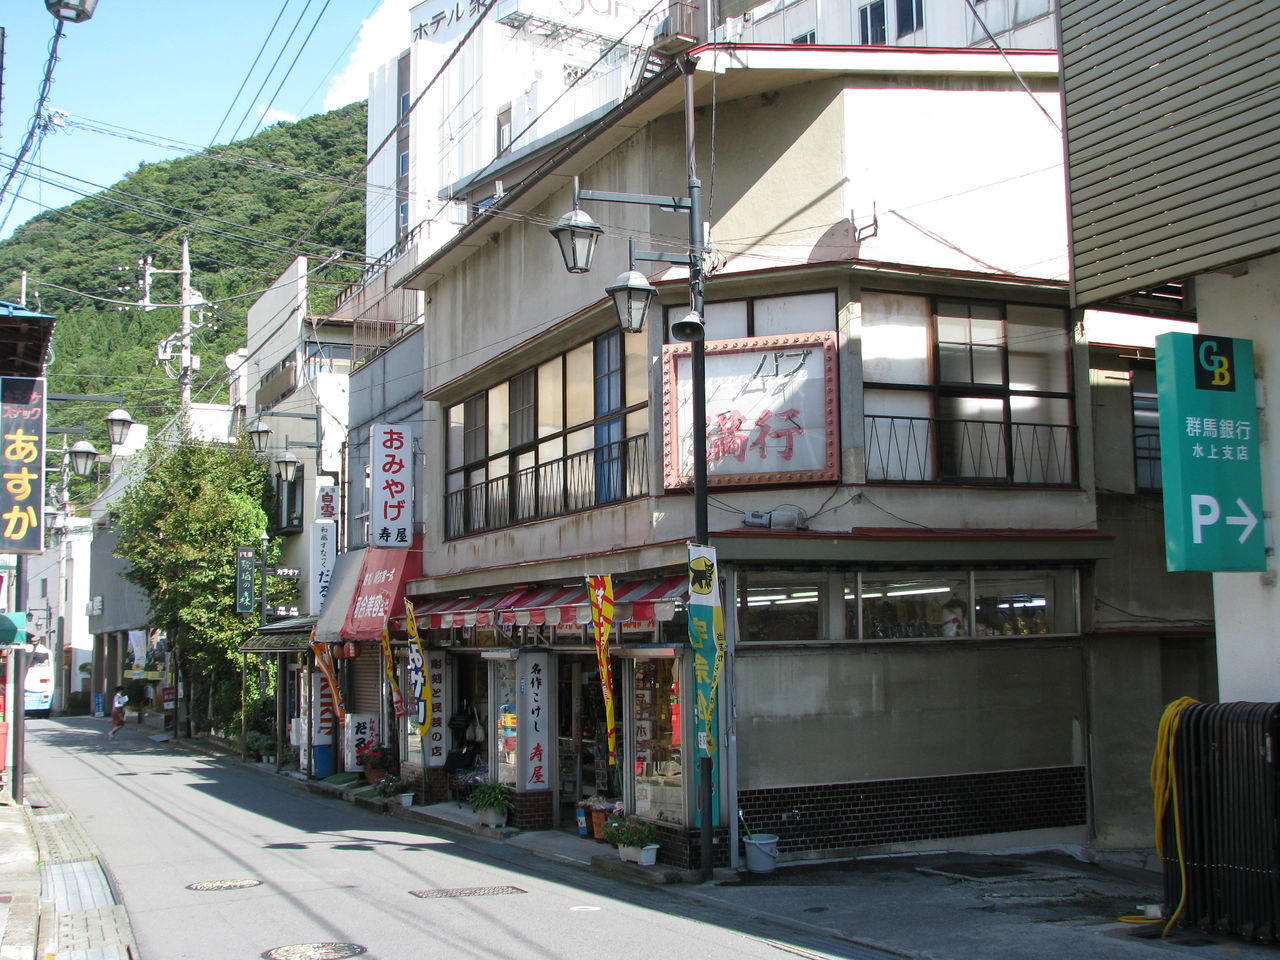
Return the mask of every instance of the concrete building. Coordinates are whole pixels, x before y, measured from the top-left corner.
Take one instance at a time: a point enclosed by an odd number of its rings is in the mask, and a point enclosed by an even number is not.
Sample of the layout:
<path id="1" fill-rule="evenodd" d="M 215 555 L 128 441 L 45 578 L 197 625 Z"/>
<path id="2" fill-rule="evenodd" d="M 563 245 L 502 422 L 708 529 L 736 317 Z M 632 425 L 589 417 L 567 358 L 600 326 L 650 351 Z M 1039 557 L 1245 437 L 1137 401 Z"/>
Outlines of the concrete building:
<path id="1" fill-rule="evenodd" d="M 1252 340 L 1257 383 L 1256 416 L 1265 425 L 1268 398 L 1280 388 L 1280 373 L 1270 361 L 1280 344 L 1274 318 L 1280 298 L 1280 231 L 1273 213 L 1280 200 L 1274 181 L 1280 169 L 1280 152 L 1268 137 L 1276 122 L 1277 105 L 1268 92 L 1280 76 L 1272 55 L 1280 21 L 1280 9 L 1239 0 L 1205 7 L 1185 0 L 1162 5 L 1156 18 L 1089 0 L 1064 0 L 1061 12 L 1072 234 L 1073 298 L 1085 306 L 1106 300 L 1175 299 L 1193 307 L 1204 334 Z M 1257 535 L 1265 537 L 1265 562 L 1250 572 L 1213 572 L 1213 587 L 1220 695 L 1226 701 L 1274 701 L 1280 680 L 1280 640 L 1272 626 L 1280 612 L 1272 545 L 1276 536 L 1270 514 L 1280 493 L 1280 452 L 1265 434 L 1260 447 L 1264 518 Z M 1171 574 L 1171 595 L 1194 574 Z"/>
<path id="2" fill-rule="evenodd" d="M 1127 785 L 1144 778 L 1160 704 L 1171 689 L 1212 687 L 1206 596 L 1189 588 L 1177 609 L 1162 608 L 1142 557 L 1157 530 L 1136 486 L 1133 385 L 1126 370 L 1127 424 L 1097 425 L 1094 388 L 1143 338 L 1100 336 L 1091 354 L 1086 316 L 1069 308 L 1055 53 L 974 49 L 850 49 L 789 38 L 782 43 L 723 40 L 693 47 L 698 160 L 710 229 L 706 310 L 711 541 L 719 554 L 727 646 L 718 713 L 716 863 L 737 861 L 737 808 L 756 830 L 779 834 L 785 858 L 928 848 L 1051 842 L 1133 847 L 1149 842 L 1148 803 Z M 684 270 L 646 267 L 662 305 L 643 335 L 622 336 L 603 286 L 626 269 L 628 239 L 676 254 L 687 249 L 687 218 L 638 204 L 582 203 L 603 227 L 593 276 L 568 276 L 546 231 L 571 205 L 571 178 L 594 192 L 683 196 L 687 165 L 680 72 L 662 51 L 619 102 L 458 176 L 440 194 L 470 217 L 446 239 L 397 248 L 347 301 L 362 362 L 395 362 L 397 390 L 383 398 L 387 418 L 412 422 L 411 382 L 423 388 L 417 498 L 423 533 L 422 575 L 407 586 L 425 642 L 425 679 L 412 645 L 399 646 L 400 690 L 430 689 L 434 727 L 396 726 L 403 768 L 433 798 L 460 790 L 453 758 L 474 722 L 485 729 L 478 774 L 515 787 L 519 827 L 568 826 L 585 797 L 604 795 L 659 823 L 664 860 L 698 863 L 693 708 L 697 669 L 688 641 L 684 580 L 693 513 L 689 489 L 688 352 L 668 331 L 690 307 Z M 621 762 L 609 764 L 602 688 L 585 577 L 612 575 L 618 599 L 611 668 Z M 397 358 L 420 340 L 421 380 Z M 1108 497 L 1137 522 L 1099 514 Z M 547 683 L 548 702 L 529 705 L 535 681 Z M 369 456 L 365 439 L 351 436 L 352 459 Z M 391 723 L 390 694 L 382 690 L 379 715 Z M 375 395 L 362 419 L 382 417 Z M 1134 677 L 1131 656 L 1151 667 Z"/>

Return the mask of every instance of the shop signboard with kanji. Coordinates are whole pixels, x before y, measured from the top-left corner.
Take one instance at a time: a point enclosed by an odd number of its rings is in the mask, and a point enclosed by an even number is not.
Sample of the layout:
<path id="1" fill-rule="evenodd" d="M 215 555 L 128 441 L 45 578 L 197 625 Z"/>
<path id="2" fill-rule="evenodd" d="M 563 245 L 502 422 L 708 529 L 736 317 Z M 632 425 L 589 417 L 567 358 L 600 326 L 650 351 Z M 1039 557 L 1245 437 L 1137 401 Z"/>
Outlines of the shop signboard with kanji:
<path id="1" fill-rule="evenodd" d="M 43 550 L 44 498 L 44 464 L 46 413 L 46 386 L 44 378 L 0 377 L 0 459 L 3 465 L 3 482 L 0 486 L 0 553 L 33 554 Z"/>
<path id="2" fill-rule="evenodd" d="M 831 331 L 707 342 L 705 346 L 706 428 L 707 475 L 709 486 L 840 481 L 838 403 L 835 336 Z M 670 344 L 663 347 L 664 443 L 664 482 L 668 489 L 692 484 L 692 364 L 689 344 Z"/>
<path id="3" fill-rule="evenodd" d="M 318 616 L 321 612 L 328 595 L 337 553 L 336 523 L 330 522 L 322 522 L 318 521 L 310 525 L 309 531 L 310 545 L 310 558 L 307 583 L 307 608 L 310 614 Z"/>
<path id="4" fill-rule="evenodd" d="M 1266 542 L 1260 458 L 1260 430 L 1252 340 L 1206 334 L 1166 333 L 1156 340 L 1157 378 L 1167 569 L 1171 571 L 1264 571 L 1266 567 Z"/>
<path id="5" fill-rule="evenodd" d="M 250 544 L 236 547 L 235 575 L 236 614 L 253 613 L 255 607 L 254 580 L 256 565 L 256 548 Z"/>
<path id="6" fill-rule="evenodd" d="M 520 792 L 547 791 L 551 781 L 550 734 L 553 717 L 550 711 L 550 661 L 547 652 L 522 652 L 517 662 L 519 689 L 519 713 L 516 720 L 517 777 Z"/>
<path id="7" fill-rule="evenodd" d="M 413 498 L 414 458 L 412 433 L 400 424 L 374 424 L 370 429 L 370 487 L 369 542 L 372 547 L 409 550 L 413 539 Z"/>

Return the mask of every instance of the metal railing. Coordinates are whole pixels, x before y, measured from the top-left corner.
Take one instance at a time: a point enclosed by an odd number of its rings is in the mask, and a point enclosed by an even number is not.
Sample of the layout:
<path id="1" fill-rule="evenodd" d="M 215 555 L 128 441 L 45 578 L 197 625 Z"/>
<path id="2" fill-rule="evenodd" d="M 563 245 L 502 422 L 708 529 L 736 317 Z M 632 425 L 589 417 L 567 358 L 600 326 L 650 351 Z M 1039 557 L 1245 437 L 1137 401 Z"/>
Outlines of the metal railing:
<path id="1" fill-rule="evenodd" d="M 546 519 L 582 511 L 598 506 L 647 496 L 649 490 L 648 435 L 640 435 L 478 483 L 446 495 L 445 540 L 502 528 L 528 521 Z"/>
<path id="2" fill-rule="evenodd" d="M 870 482 L 906 482 L 1070 486 L 1077 485 L 1074 425 L 1003 421 L 961 420 L 870 415 L 865 417 L 866 480 Z"/>

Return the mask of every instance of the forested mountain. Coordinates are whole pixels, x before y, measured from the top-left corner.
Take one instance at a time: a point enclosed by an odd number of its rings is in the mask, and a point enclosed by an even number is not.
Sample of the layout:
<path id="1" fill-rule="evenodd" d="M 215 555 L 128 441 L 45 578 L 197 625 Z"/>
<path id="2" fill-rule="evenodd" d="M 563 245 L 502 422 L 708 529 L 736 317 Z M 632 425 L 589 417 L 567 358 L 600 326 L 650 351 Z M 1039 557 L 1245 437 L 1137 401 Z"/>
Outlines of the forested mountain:
<path id="1" fill-rule="evenodd" d="M 29 221 L 0 245 L 0 299 L 18 302 L 22 269 L 28 272 L 27 306 L 58 318 L 47 373 L 51 393 L 108 394 L 125 397 L 125 407 L 137 421 L 160 425 L 176 412 L 179 387 L 156 362 L 158 344 L 179 329 L 180 311 L 175 308 L 144 309 L 127 305 L 142 299 L 140 259 L 150 255 L 156 268 L 178 270 L 182 235 L 189 235 L 193 287 L 210 303 L 202 318 L 211 324 L 197 332 L 192 347 L 202 358 L 201 370 L 193 376 L 193 400 L 226 403 L 228 372 L 222 358 L 244 344 L 246 310 L 294 257 L 307 254 L 315 265 L 333 257 L 334 265 L 311 276 L 311 313 L 328 312 L 336 287 L 358 276 L 354 267 L 363 253 L 365 104 L 360 103 L 290 124 L 277 124 L 251 138 L 180 159 L 142 166 L 112 187 Z M 51 403 L 49 416 L 53 424 L 88 423 L 94 445 L 105 451 L 104 404 Z M 180 300 L 178 275 L 154 276 L 151 302 L 172 304 Z"/>

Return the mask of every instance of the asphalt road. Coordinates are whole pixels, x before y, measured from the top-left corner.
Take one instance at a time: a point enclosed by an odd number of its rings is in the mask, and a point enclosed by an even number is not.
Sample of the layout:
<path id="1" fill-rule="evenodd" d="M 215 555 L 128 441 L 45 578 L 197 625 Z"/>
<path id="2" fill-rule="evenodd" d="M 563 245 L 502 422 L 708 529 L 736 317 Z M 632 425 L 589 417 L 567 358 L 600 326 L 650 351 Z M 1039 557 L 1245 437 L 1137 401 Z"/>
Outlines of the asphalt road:
<path id="1" fill-rule="evenodd" d="M 703 960 L 780 960 L 780 950 L 713 905 L 691 904 L 665 892 L 592 875 L 483 839 L 407 827 L 404 821 L 305 792 L 295 785 L 250 769 L 157 744 L 132 728 L 112 742 L 103 735 L 101 724 L 79 717 L 29 723 L 26 760 L 48 789 L 66 805 L 94 841 L 126 907 L 144 960 L 247 960 L 279 947 L 328 942 L 355 943 L 380 960 L 419 958 L 699 958 Z M 212 881 L 260 881 L 256 885 L 198 892 L 187 885 Z"/>

